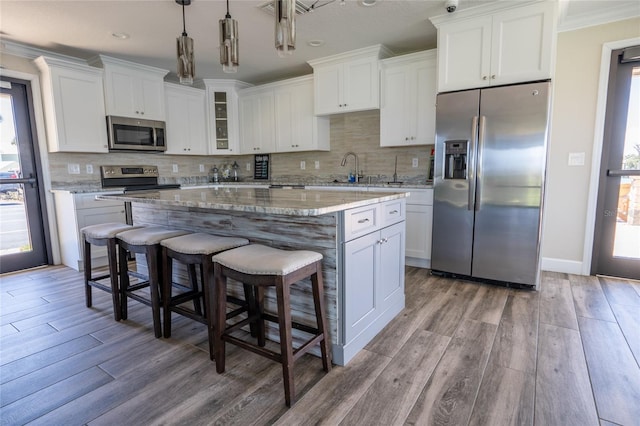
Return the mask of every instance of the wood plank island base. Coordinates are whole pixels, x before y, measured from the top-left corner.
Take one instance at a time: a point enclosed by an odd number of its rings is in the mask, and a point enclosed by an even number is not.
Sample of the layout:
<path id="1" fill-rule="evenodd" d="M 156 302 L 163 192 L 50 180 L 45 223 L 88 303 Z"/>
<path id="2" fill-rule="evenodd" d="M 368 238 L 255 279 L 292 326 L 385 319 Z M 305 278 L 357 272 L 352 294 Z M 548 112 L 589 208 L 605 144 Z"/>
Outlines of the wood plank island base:
<path id="1" fill-rule="evenodd" d="M 311 250 L 323 254 L 324 295 L 334 364 L 345 365 L 404 308 L 405 202 L 408 192 L 389 193 L 385 192 L 252 188 L 236 187 L 232 188 L 214 187 L 125 194 L 98 195 L 97 199 L 119 200 L 131 203 L 134 224 L 160 226 L 218 235 L 248 238 L 251 243 L 268 245 L 285 250 Z M 310 282 L 303 281 L 291 287 L 292 318 L 296 321 L 313 325 L 314 317 Z M 276 312 L 275 293 L 267 291 L 264 310 Z M 241 285 L 229 281 L 229 292 L 241 297 Z M 267 330 L 268 339 L 279 342 L 277 328 L 272 327 Z M 304 336 L 294 329 L 294 344 L 304 341 Z M 139 272 L 144 273 L 144 262 L 137 258 Z"/>

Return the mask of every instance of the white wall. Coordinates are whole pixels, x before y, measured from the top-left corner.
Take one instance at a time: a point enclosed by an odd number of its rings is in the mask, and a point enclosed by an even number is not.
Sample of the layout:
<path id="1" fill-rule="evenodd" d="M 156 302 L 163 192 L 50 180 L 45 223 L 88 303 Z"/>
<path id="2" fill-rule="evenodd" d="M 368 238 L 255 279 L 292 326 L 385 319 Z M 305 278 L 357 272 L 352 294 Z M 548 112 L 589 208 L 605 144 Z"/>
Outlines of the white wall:
<path id="1" fill-rule="evenodd" d="M 556 68 L 554 82 L 553 107 L 547 175 L 545 219 L 542 245 L 543 269 L 562 272 L 581 273 L 587 268 L 584 264 L 590 261 L 590 248 L 585 248 L 585 239 L 591 239 L 584 232 L 588 228 L 590 183 L 593 155 L 600 156 L 599 148 L 594 154 L 594 142 L 600 136 L 595 133 L 598 126 L 596 120 L 602 51 L 604 43 L 640 37 L 640 18 L 627 20 L 558 34 Z M 568 154 L 585 152 L 585 166 L 567 166 Z"/>

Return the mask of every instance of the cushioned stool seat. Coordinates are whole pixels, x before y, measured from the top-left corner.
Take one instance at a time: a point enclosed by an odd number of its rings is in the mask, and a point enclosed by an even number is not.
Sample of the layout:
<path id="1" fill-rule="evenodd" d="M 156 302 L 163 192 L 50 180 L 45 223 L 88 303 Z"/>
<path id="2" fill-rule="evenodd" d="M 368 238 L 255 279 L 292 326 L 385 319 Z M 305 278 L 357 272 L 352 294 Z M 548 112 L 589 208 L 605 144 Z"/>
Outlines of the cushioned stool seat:
<path id="1" fill-rule="evenodd" d="M 119 246 L 119 255 L 120 263 L 125 266 L 120 268 L 121 314 L 122 319 L 127 319 L 127 299 L 131 298 L 152 307 L 154 333 L 156 337 L 162 337 L 162 332 L 160 318 L 160 286 L 162 275 L 160 264 L 161 258 L 160 241 L 189 233 L 186 231 L 156 227 L 147 227 L 117 233 L 117 238 Z M 145 254 L 148 271 L 148 276 L 129 271 L 126 262 L 127 252 L 140 253 Z M 150 287 L 150 299 L 136 292 L 145 287 Z M 130 286 L 129 275 L 146 280 Z"/>
<path id="2" fill-rule="evenodd" d="M 92 286 L 112 294 L 112 301 L 115 321 L 121 320 L 120 296 L 118 279 L 117 250 L 117 245 L 116 234 L 123 231 L 139 228 L 124 223 L 112 222 L 84 227 L 80 231 L 84 241 L 83 256 L 85 294 L 86 306 L 92 307 Z M 92 268 L 91 245 L 107 247 L 107 253 L 109 269 L 109 273 L 97 276 L 92 276 Z M 106 285 L 98 281 L 110 278 L 110 284 Z"/>
<path id="3" fill-rule="evenodd" d="M 282 364 L 286 406 L 290 406 L 295 400 L 295 391 L 293 379 L 293 362 L 319 343 L 321 351 L 323 367 L 327 372 L 331 369 L 330 352 L 330 342 L 326 333 L 327 329 L 324 304 L 322 273 L 322 254 L 305 250 L 287 251 L 260 245 L 248 245 L 218 254 L 213 257 L 215 278 L 213 285 L 213 302 L 209 308 L 211 318 L 210 325 L 213 329 L 216 370 L 221 374 L 225 369 L 225 342 L 231 343 L 273 360 Z M 226 324 L 226 296 L 227 277 L 254 288 L 255 305 L 247 319 L 230 326 Z M 306 278 L 311 278 L 316 327 L 310 326 L 292 321 L 290 302 L 290 285 Z M 278 323 L 280 340 L 280 354 L 265 348 L 265 320 Z M 277 301 L 277 316 L 264 312 L 264 297 L 265 287 L 275 286 Z M 232 335 L 231 332 L 247 324 L 254 325 L 257 329 L 258 345 Z M 292 327 L 314 336 L 294 350 L 292 343 Z"/>
<path id="4" fill-rule="evenodd" d="M 164 240 L 160 243 L 162 247 L 163 279 L 162 283 L 164 316 L 164 338 L 171 337 L 171 311 L 208 325 L 208 319 L 201 309 L 200 302 L 204 297 L 205 311 L 210 301 L 209 286 L 207 282 L 213 279 L 213 268 L 212 255 L 231 249 L 249 244 L 246 238 L 224 237 L 201 233 L 194 233 Z M 173 258 L 186 265 L 191 285 L 190 289 L 183 289 L 183 292 L 174 296 L 173 289 L 182 287 L 172 282 L 173 270 Z M 191 299 L 195 305 L 193 311 L 181 305 Z M 199 286 L 195 269 L 195 265 L 200 265 L 200 281 L 203 285 Z M 213 335 L 209 336 L 210 355 L 213 360 Z M 246 303 L 242 302 L 244 308 L 236 314 L 246 311 Z M 231 300 L 234 304 L 239 304 L 237 300 Z"/>

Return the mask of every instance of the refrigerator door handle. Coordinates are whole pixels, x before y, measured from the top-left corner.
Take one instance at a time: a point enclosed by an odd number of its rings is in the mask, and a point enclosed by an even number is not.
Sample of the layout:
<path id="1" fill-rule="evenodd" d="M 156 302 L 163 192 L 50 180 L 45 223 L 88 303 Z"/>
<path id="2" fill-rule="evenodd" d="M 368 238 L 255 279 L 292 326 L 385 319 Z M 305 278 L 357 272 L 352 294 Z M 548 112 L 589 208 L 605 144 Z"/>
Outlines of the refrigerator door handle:
<path id="1" fill-rule="evenodd" d="M 485 134 L 486 120 L 486 116 L 480 116 L 479 125 L 479 132 L 477 156 L 476 171 L 477 178 L 476 181 L 476 195 L 475 210 L 479 212 L 481 205 L 481 195 L 482 187 L 481 183 L 482 175 L 482 161 L 484 145 Z"/>
<path id="2" fill-rule="evenodd" d="M 475 199 L 476 185 L 475 172 L 476 174 L 475 162 L 476 164 L 475 158 L 477 150 L 478 116 L 474 116 L 472 120 L 471 139 L 470 143 L 467 149 L 468 150 L 467 179 L 469 183 L 468 204 L 468 210 L 471 211 L 474 209 Z"/>

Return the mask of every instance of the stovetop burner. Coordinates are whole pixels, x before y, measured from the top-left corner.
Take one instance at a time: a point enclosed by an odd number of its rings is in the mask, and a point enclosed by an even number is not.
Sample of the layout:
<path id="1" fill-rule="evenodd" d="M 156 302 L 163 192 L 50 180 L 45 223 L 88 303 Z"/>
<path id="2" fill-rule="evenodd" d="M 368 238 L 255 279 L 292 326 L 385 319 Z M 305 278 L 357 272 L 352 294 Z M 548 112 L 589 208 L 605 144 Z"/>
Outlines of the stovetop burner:
<path id="1" fill-rule="evenodd" d="M 158 184 L 158 178 L 159 174 L 157 166 L 151 165 L 138 166 L 134 165 L 129 165 L 125 166 L 101 166 L 101 183 L 104 188 L 124 187 L 124 192 L 146 191 L 151 190 L 174 189 L 180 188 L 180 184 Z"/>

